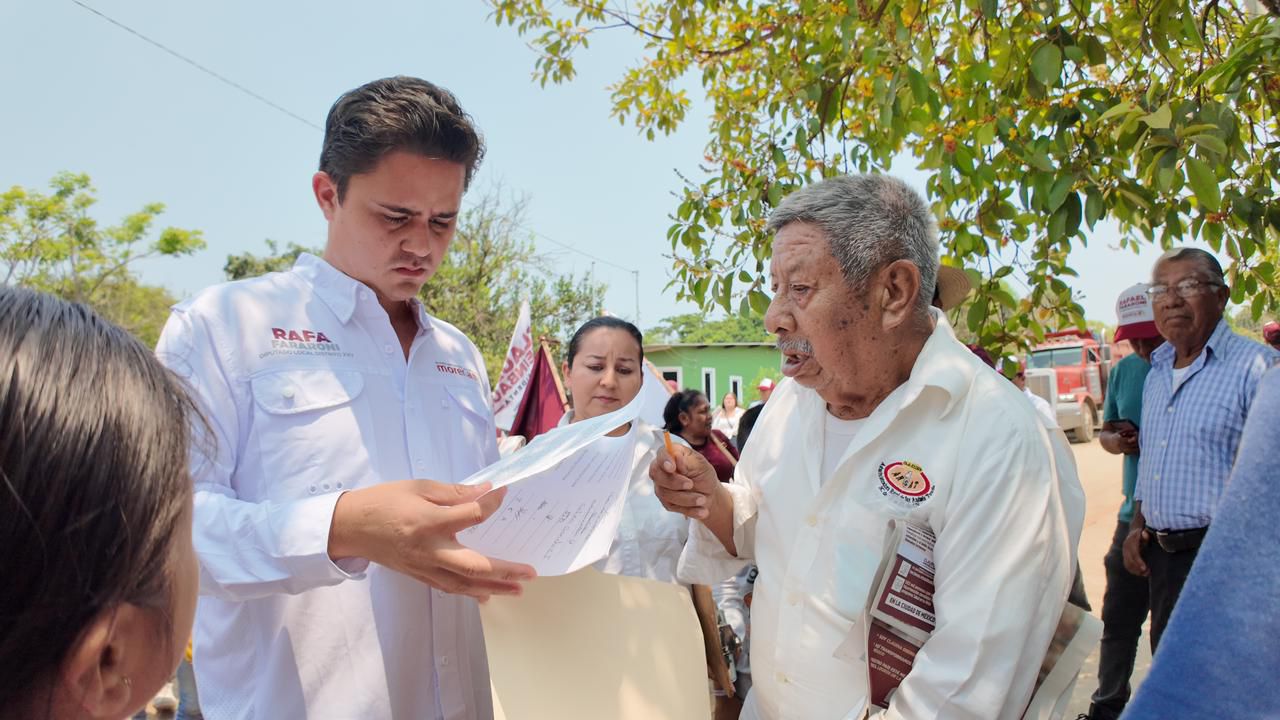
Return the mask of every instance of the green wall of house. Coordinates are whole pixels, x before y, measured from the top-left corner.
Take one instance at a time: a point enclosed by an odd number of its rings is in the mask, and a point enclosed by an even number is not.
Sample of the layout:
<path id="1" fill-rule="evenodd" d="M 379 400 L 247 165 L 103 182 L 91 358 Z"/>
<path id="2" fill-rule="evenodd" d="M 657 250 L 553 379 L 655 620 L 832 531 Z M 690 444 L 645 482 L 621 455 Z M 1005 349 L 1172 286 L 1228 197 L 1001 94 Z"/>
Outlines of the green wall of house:
<path id="1" fill-rule="evenodd" d="M 704 370 L 713 371 L 714 385 L 710 394 L 712 406 L 718 405 L 725 393 L 731 391 L 731 379 L 738 378 L 743 392 L 739 394 L 739 400 L 744 406 L 759 398 L 755 386 L 759 377 L 766 376 L 777 382 L 781 379 L 779 353 L 772 343 L 721 346 L 713 345 L 663 345 L 644 349 L 646 357 L 661 371 L 667 372 L 679 369 L 681 388 L 704 390 Z"/>

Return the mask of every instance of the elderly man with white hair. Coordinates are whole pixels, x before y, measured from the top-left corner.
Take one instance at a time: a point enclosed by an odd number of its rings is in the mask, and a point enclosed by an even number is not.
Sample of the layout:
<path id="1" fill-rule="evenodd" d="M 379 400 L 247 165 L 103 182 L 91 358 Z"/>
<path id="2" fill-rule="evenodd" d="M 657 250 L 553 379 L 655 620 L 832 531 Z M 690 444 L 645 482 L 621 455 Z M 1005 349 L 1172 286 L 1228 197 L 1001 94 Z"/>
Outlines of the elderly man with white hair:
<path id="1" fill-rule="evenodd" d="M 1071 586 L 1083 513 L 1083 498 L 1069 453 L 1016 389 L 958 342 L 941 312 L 930 307 L 938 271 L 938 242 L 932 213 L 919 195 L 899 180 L 877 174 L 831 178 L 795 192 L 783 201 L 769 220 L 775 235 L 770 269 L 774 296 L 765 323 L 778 337 L 786 378 L 775 391 L 730 484 L 721 484 L 703 458 L 680 447 L 654 461 L 650 473 L 664 506 L 694 519 L 678 572 L 685 582 L 714 582 L 750 561 L 759 565 L 752 619 L 753 690 L 746 700 L 743 718 L 814 720 L 872 717 L 1004 720 L 1022 717 Z M 935 534 L 935 628 L 884 711 L 869 706 L 865 652 L 867 630 L 865 608 L 892 519 L 926 524 Z"/>

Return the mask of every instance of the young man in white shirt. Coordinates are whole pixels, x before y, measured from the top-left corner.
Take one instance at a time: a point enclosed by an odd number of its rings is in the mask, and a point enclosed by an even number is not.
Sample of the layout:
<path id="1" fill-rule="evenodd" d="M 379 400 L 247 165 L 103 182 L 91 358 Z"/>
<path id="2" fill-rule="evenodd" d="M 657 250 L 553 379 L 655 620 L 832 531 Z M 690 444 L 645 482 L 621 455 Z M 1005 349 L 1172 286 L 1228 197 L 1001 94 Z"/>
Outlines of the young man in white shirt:
<path id="1" fill-rule="evenodd" d="M 1020 392 L 958 342 L 940 311 L 929 308 L 938 268 L 936 231 L 928 205 L 903 182 L 879 175 L 830 178 L 792 194 L 775 211 L 769 224 L 776 233 L 771 264 L 774 296 L 765 321 L 779 339 L 786 378 L 775 391 L 730 484 L 718 483 L 703 459 L 677 447 L 674 460 L 661 451 L 650 472 L 664 506 L 694 519 L 678 572 L 683 581 L 723 577 L 753 559 L 759 567 L 752 610 L 752 688 L 742 718 L 771 720 L 858 719 L 869 709 L 864 610 L 891 520 L 906 519 L 926 524 L 937 534 L 934 606 L 938 623 L 879 719 L 1013 720 L 1022 716 L 1071 586 L 1084 500 L 1066 445 L 1055 441 Z"/>
<path id="2" fill-rule="evenodd" d="M 425 313 L 416 295 L 444 259 L 454 234 L 461 198 L 484 152 L 479 134 L 449 91 L 415 78 L 397 77 L 372 82 L 342 95 L 329 112 L 314 194 L 329 224 L 324 258 L 302 255 L 292 270 L 207 289 L 175 307 L 156 350 L 162 360 L 189 383 L 208 421 L 192 465 L 195 489 L 194 541 L 201 565 L 201 594 L 194 636 L 194 662 L 205 716 L 214 720 L 263 718 L 480 719 L 492 717 L 487 667 L 475 598 L 515 593 L 533 569 L 479 556 L 457 544 L 454 533 L 488 518 L 503 496 L 454 484 L 498 458 L 488 384 L 481 354 L 460 330 Z"/>

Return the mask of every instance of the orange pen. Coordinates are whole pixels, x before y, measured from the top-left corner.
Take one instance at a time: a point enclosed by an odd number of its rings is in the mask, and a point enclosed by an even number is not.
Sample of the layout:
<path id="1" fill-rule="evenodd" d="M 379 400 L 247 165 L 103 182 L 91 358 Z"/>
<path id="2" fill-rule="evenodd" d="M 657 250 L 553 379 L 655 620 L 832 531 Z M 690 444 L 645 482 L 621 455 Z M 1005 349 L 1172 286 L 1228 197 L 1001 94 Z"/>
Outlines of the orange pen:
<path id="1" fill-rule="evenodd" d="M 664 437 L 665 447 L 668 454 L 674 462 L 674 447 L 671 438 L 670 434 L 667 430 L 663 432 Z"/>

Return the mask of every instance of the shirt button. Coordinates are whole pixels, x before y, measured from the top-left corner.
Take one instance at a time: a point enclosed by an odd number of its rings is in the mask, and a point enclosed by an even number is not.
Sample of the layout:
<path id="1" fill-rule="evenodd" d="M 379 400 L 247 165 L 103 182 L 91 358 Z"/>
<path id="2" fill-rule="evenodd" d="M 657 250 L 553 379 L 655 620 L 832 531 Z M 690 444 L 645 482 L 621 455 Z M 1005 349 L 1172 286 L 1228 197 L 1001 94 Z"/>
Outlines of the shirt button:
<path id="1" fill-rule="evenodd" d="M 369 300 L 369 293 L 366 291 L 361 291 L 359 294 L 361 300 Z"/>
<path id="2" fill-rule="evenodd" d="M 1171 413 L 1174 412 L 1174 408 L 1171 404 L 1167 409 L 1167 412 Z"/>
<path id="3" fill-rule="evenodd" d="M 789 680 L 785 673 L 781 672 L 777 672 L 775 676 L 776 681 L 781 684 L 788 684 Z"/>
<path id="4" fill-rule="evenodd" d="M 327 491 L 331 489 L 331 487 L 329 483 L 323 483 L 321 487 L 322 487 L 323 490 Z"/>
<path id="5" fill-rule="evenodd" d="M 448 408 L 450 404 L 448 399 L 446 398 L 442 398 L 441 401 L 441 407 L 444 408 Z"/>
<path id="6" fill-rule="evenodd" d="M 449 656 L 446 655 L 441 657 L 441 665 L 444 667 L 448 667 L 451 661 Z"/>
<path id="7" fill-rule="evenodd" d="M 1160 446 L 1161 447 L 1163 448 L 1167 446 L 1167 441 L 1161 441 Z"/>
<path id="8" fill-rule="evenodd" d="M 343 483 L 340 481 L 336 483 L 336 488 L 340 489 L 343 488 Z"/>
<path id="9" fill-rule="evenodd" d="M 1159 474 L 1155 474 L 1153 479 L 1158 481 L 1160 479 L 1160 475 Z"/>
<path id="10" fill-rule="evenodd" d="M 418 459 L 415 463 L 416 467 L 420 469 L 425 468 L 426 464 L 424 460 L 420 459 Z"/>
<path id="11" fill-rule="evenodd" d="M 295 390 L 291 387 L 286 387 L 281 393 L 283 398 L 291 400 L 295 397 Z"/>
<path id="12" fill-rule="evenodd" d="M 310 485 L 309 490 L 310 494 L 316 494 L 318 488 L 314 485 Z"/>
<path id="13" fill-rule="evenodd" d="M 806 523 L 811 527 L 816 527 L 818 523 L 818 519 L 816 515 L 810 514 L 806 519 Z"/>
<path id="14" fill-rule="evenodd" d="M 788 603 L 793 606 L 798 605 L 800 601 L 799 593 L 793 592 L 788 595 Z"/>
<path id="15" fill-rule="evenodd" d="M 391 344 L 388 344 L 384 345 L 384 351 L 386 354 L 390 354 L 393 352 L 393 348 Z"/>

